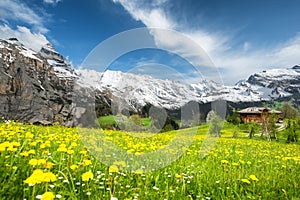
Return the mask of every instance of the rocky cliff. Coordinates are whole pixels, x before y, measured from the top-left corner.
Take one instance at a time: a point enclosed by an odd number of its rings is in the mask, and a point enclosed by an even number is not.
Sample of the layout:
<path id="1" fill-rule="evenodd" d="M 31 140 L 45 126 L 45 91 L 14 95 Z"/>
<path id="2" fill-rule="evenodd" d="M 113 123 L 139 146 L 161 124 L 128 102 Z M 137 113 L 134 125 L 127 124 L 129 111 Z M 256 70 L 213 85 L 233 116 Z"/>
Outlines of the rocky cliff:
<path id="1" fill-rule="evenodd" d="M 69 65 L 62 56 L 58 54 L 53 56 L 51 51 L 46 51 L 46 49 L 42 49 L 39 53 L 31 50 L 19 43 L 17 39 L 13 38 L 8 40 L 0 40 L 0 115 L 6 119 L 12 119 L 27 122 L 49 124 L 54 122 L 65 123 L 71 119 L 71 112 L 72 90 L 74 83 L 75 76 L 71 76 L 62 78 L 55 73 L 55 63 L 50 63 L 48 59 L 50 58 L 63 66 Z"/>

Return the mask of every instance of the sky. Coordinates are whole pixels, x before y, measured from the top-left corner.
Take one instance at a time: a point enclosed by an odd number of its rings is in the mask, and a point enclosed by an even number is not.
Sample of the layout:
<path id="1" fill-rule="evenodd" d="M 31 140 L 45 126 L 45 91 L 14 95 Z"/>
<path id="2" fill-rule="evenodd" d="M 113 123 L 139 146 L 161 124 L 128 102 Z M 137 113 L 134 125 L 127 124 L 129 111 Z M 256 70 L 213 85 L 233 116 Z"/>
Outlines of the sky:
<path id="1" fill-rule="evenodd" d="M 16 37 L 24 44 L 37 51 L 47 42 L 51 42 L 57 51 L 69 59 L 75 67 L 82 67 L 86 61 L 102 57 L 119 56 L 110 62 L 108 69 L 127 71 L 144 72 L 159 78 L 175 78 L 173 71 L 194 82 L 200 81 L 197 75 L 217 74 L 226 85 L 231 85 L 242 79 L 246 79 L 250 74 L 272 68 L 288 68 L 300 63 L 300 0 L 227 0 L 118 0 L 0 0 L 0 38 Z M 138 28 L 148 28 L 148 33 L 140 33 L 139 29 L 130 35 L 121 34 Z M 107 41 L 119 43 L 111 45 L 106 45 L 106 50 L 101 47 Z"/>

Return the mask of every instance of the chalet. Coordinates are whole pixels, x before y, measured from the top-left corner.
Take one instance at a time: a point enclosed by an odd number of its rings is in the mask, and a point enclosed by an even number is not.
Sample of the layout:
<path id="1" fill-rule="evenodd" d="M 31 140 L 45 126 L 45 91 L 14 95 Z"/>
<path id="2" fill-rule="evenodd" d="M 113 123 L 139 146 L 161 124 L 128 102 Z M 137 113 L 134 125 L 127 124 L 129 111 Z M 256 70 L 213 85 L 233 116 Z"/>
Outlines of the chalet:
<path id="1" fill-rule="evenodd" d="M 238 111 L 244 123 L 254 122 L 259 123 L 261 123 L 270 118 L 268 117 L 272 114 L 275 114 L 276 118 L 276 120 L 277 122 L 279 118 L 279 114 L 281 114 L 281 111 L 275 110 L 269 109 L 271 108 L 261 107 L 249 107 L 242 110 Z"/>

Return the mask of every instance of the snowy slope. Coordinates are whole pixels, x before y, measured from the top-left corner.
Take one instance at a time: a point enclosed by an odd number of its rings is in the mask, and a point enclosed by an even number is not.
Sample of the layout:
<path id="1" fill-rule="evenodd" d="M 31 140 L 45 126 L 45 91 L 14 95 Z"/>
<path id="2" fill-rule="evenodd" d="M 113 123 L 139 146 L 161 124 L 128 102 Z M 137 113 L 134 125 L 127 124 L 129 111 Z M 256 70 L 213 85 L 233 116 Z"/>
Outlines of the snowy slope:
<path id="1" fill-rule="evenodd" d="M 107 90 L 116 96 L 123 99 L 132 107 L 143 106 L 147 103 L 157 106 L 161 106 L 168 109 L 175 109 L 180 107 L 190 101 L 205 102 L 210 102 L 220 99 L 235 102 L 249 102 L 267 100 L 274 98 L 289 96 L 296 92 L 299 92 L 300 84 L 300 67 L 295 66 L 295 67 L 288 69 L 274 69 L 261 72 L 250 76 L 248 80 L 239 81 L 235 86 L 228 86 L 220 85 L 211 81 L 204 80 L 196 84 L 187 85 L 177 81 L 156 79 L 148 76 L 125 73 L 118 71 L 108 71 L 101 73 L 89 70 L 77 70 L 83 85 L 86 84 L 92 87 L 99 89 L 100 91 Z"/>
<path id="2" fill-rule="evenodd" d="M 169 109 L 173 109 L 178 108 L 190 101 L 200 101 L 200 91 L 199 87 L 197 90 L 193 89 L 188 85 L 183 84 L 177 81 L 171 80 L 163 80 L 152 78 L 151 76 L 139 75 L 129 73 L 125 73 L 118 71 L 106 71 L 103 73 L 87 70 L 77 70 L 77 72 L 80 76 L 82 85 L 86 84 L 102 91 L 106 90 L 111 91 L 113 95 L 124 99 L 131 107 L 142 106 L 146 105 L 147 102 L 153 105 L 163 107 Z"/>
<path id="3" fill-rule="evenodd" d="M 190 101 L 204 102 L 209 102 L 220 99 L 235 102 L 249 102 L 265 100 L 272 98 L 286 97 L 300 92 L 300 66 L 296 66 L 288 69 L 273 69 L 260 72 L 252 75 L 246 80 L 239 81 L 235 86 L 226 86 L 218 84 L 212 81 L 203 80 L 196 84 L 192 84 L 188 85 L 174 80 L 163 80 L 154 78 L 150 76 L 127 73 L 116 71 L 97 72 L 92 70 L 82 69 L 74 69 L 71 63 L 55 50 L 51 44 L 46 44 L 38 53 L 22 45 L 16 38 L 7 40 L 0 40 L 0 56 L 11 63 L 15 60 L 15 55 L 8 54 L 5 49 L 9 47 L 8 43 L 15 45 L 20 55 L 37 61 L 41 63 L 46 62 L 51 66 L 58 77 L 64 79 L 76 79 L 78 84 L 83 87 L 91 88 L 95 90 L 99 90 L 104 95 L 106 91 L 127 103 L 133 109 L 149 104 L 163 107 L 169 109 L 175 109 L 179 108 Z"/>

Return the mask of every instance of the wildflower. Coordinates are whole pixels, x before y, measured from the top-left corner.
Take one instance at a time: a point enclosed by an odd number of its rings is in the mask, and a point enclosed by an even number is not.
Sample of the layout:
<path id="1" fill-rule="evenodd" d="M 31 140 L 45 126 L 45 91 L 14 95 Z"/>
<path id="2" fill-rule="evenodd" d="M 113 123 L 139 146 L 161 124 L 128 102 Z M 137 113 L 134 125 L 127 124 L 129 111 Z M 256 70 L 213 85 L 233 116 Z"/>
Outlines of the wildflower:
<path id="1" fill-rule="evenodd" d="M 91 160 L 85 160 L 83 161 L 85 166 L 87 166 L 92 164 Z"/>
<path id="2" fill-rule="evenodd" d="M 251 165 L 251 162 L 249 161 L 246 162 L 248 163 L 246 164 Z"/>
<path id="3" fill-rule="evenodd" d="M 56 176 L 51 172 L 47 172 L 43 174 L 43 181 L 46 182 L 53 182 L 57 180 Z"/>
<path id="4" fill-rule="evenodd" d="M 74 170 L 78 168 L 78 166 L 74 164 L 69 167 L 73 170 Z"/>
<path id="5" fill-rule="evenodd" d="M 38 164 L 46 164 L 46 160 L 44 159 L 38 159 Z"/>
<path id="6" fill-rule="evenodd" d="M 255 175 L 251 175 L 248 177 L 254 181 L 258 181 L 257 177 Z"/>
<path id="7" fill-rule="evenodd" d="M 241 181 L 245 183 L 250 184 L 250 181 L 247 179 L 241 179 Z"/>
<path id="8" fill-rule="evenodd" d="M 109 167 L 109 173 L 114 173 L 118 171 L 118 167 L 115 165 L 113 165 Z"/>
<path id="9" fill-rule="evenodd" d="M 137 175 L 143 174 L 143 170 L 141 169 L 139 169 L 135 171 L 135 174 L 139 174 Z"/>
<path id="10" fill-rule="evenodd" d="M 67 148 L 63 146 L 61 146 L 56 150 L 59 152 L 67 152 Z"/>
<path id="11" fill-rule="evenodd" d="M 31 176 L 27 178 L 24 182 L 25 183 L 32 185 L 37 184 L 42 182 L 41 177 L 42 179 L 43 173 L 43 171 L 39 169 L 36 170 L 35 169 Z"/>
<path id="12" fill-rule="evenodd" d="M 32 139 L 34 136 L 32 133 L 28 132 L 25 134 L 25 137 L 28 139 Z"/>
<path id="13" fill-rule="evenodd" d="M 20 155 L 26 157 L 30 154 L 27 152 L 21 152 Z"/>
<path id="14" fill-rule="evenodd" d="M 74 150 L 70 149 L 66 152 L 70 155 L 74 154 Z"/>
<path id="15" fill-rule="evenodd" d="M 154 191 L 155 190 L 159 190 L 159 188 L 155 186 L 153 186 Z"/>
<path id="16" fill-rule="evenodd" d="M 53 163 L 51 162 L 46 162 L 44 166 L 45 168 L 49 169 L 56 164 Z"/>
<path id="17" fill-rule="evenodd" d="M 45 192 L 42 196 L 42 198 L 40 199 L 45 200 L 52 200 L 56 197 L 55 196 L 52 192 Z"/>
<path id="18" fill-rule="evenodd" d="M 38 165 L 38 160 L 36 159 L 32 159 L 30 160 L 29 161 L 29 165 L 35 166 Z"/>
<path id="19" fill-rule="evenodd" d="M 28 151 L 28 154 L 35 154 L 35 150 L 33 149 L 32 149 Z"/>
<path id="20" fill-rule="evenodd" d="M 18 168 L 15 166 L 13 166 L 12 169 L 15 170 Z"/>
<path id="21" fill-rule="evenodd" d="M 232 165 L 234 166 L 238 166 L 239 164 L 240 163 L 233 162 Z"/>
<path id="22" fill-rule="evenodd" d="M 57 180 L 56 176 L 51 172 L 47 172 L 45 173 L 41 170 L 39 169 L 37 169 L 33 171 L 32 175 L 29 175 L 31 176 L 27 178 L 24 182 L 25 183 L 32 185 L 38 184 L 44 182 L 52 182 Z"/>
<path id="23" fill-rule="evenodd" d="M 85 181 L 89 181 L 91 179 L 92 181 L 93 177 L 93 173 L 89 171 L 90 172 L 84 172 L 86 173 L 82 174 L 82 180 Z"/>
<path id="24" fill-rule="evenodd" d="M 36 146 L 37 144 L 37 142 L 35 141 L 33 142 L 32 143 L 31 141 L 30 146 Z"/>
<path id="25" fill-rule="evenodd" d="M 79 152 L 80 154 L 85 155 L 87 154 L 87 152 L 83 150 Z"/>
<path id="26" fill-rule="evenodd" d="M 17 151 L 17 148 L 15 148 L 12 146 L 11 146 L 7 148 L 8 151 L 15 152 Z"/>
<path id="27" fill-rule="evenodd" d="M 179 179 L 183 177 L 182 176 L 178 174 L 177 175 L 176 173 L 175 178 Z"/>
<path id="28" fill-rule="evenodd" d="M 226 160 L 221 160 L 221 163 L 224 164 L 228 164 L 230 162 Z"/>

